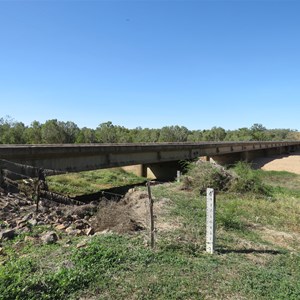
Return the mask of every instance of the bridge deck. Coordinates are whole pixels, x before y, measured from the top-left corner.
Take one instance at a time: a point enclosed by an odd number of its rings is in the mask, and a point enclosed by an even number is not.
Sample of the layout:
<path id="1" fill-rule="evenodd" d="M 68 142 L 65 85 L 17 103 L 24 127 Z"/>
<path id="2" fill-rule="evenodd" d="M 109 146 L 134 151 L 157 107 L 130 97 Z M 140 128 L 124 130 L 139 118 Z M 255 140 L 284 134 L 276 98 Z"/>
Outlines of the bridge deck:
<path id="1" fill-rule="evenodd" d="M 212 142 L 190 143 L 151 143 L 129 144 L 76 144 L 48 145 L 44 144 L 34 145 L 0 145 L 0 159 L 16 162 L 41 168 L 72 172 L 104 168 L 141 164 L 149 164 L 192 159 L 202 156 L 219 156 L 234 153 L 249 152 L 267 149 L 279 149 L 284 151 L 288 151 L 296 149 L 300 147 L 300 141 L 290 141 L 278 142 L 272 141 L 270 142 Z"/>

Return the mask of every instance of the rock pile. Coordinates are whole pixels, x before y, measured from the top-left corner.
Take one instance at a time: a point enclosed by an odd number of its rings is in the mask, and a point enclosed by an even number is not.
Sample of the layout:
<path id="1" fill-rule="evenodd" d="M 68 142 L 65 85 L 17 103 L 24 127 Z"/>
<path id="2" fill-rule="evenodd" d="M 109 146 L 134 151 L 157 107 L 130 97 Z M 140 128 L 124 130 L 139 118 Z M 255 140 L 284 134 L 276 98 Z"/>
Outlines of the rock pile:
<path id="1" fill-rule="evenodd" d="M 94 202 L 80 206 L 59 204 L 49 200 L 43 199 L 40 202 L 38 211 L 36 213 L 36 207 L 35 203 L 24 195 L 18 194 L 0 194 L 0 240 L 9 239 L 21 233 L 30 232 L 34 226 L 41 225 L 51 225 L 52 228 L 63 231 L 70 235 L 90 235 L 94 234 L 94 230 L 91 225 L 90 219 L 97 210 L 98 202 Z"/>

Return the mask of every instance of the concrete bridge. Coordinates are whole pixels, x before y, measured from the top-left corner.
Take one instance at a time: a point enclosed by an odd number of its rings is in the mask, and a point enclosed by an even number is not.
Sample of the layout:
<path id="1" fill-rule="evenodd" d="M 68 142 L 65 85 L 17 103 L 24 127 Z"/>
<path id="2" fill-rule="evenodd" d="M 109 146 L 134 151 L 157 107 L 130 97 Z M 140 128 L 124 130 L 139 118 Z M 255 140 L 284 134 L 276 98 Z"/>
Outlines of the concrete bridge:
<path id="1" fill-rule="evenodd" d="M 250 161 L 256 157 L 293 152 L 300 148 L 300 141 L 289 141 L 285 142 L 212 142 L 190 143 L 152 143 L 130 144 L 74 144 L 52 145 L 0 145 L 0 169 L 6 168 L 6 161 L 10 161 L 39 168 L 54 170 L 62 172 L 75 172 L 105 168 L 118 167 L 137 165 L 135 168 L 136 173 L 143 176 L 161 178 L 174 178 L 177 170 L 181 167 L 177 163 L 183 160 L 191 160 L 200 157 L 212 158 L 222 164 L 229 164 L 239 160 L 243 160 Z"/>

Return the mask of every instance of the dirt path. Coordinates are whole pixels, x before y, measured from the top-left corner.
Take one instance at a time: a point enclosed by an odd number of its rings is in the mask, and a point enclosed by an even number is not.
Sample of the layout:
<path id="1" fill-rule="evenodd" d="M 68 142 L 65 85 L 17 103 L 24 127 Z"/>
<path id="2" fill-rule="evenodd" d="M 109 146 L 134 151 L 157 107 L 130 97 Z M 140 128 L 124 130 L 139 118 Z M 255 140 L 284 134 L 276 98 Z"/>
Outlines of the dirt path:
<path id="1" fill-rule="evenodd" d="M 255 159 L 253 162 L 255 168 L 259 168 L 265 170 L 282 171 L 286 171 L 298 174 L 300 174 L 300 152 L 295 153 L 286 155 L 280 155 L 261 158 Z"/>

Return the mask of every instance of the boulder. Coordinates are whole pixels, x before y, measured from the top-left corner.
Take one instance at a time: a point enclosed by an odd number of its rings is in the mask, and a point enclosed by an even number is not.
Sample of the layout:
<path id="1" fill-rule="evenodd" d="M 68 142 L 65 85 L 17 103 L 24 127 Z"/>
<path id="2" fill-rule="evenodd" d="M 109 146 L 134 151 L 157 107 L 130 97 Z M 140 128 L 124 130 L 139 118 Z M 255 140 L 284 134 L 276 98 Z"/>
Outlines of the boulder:
<path id="1" fill-rule="evenodd" d="M 88 235 L 94 235 L 95 232 L 93 228 L 91 226 L 89 229 L 88 227 L 85 231 L 85 234 Z"/>
<path id="2" fill-rule="evenodd" d="M 57 242 L 58 240 L 58 235 L 53 231 L 49 231 L 51 232 L 46 232 L 45 234 L 41 236 L 41 240 L 42 240 L 44 244 L 52 244 Z"/>

